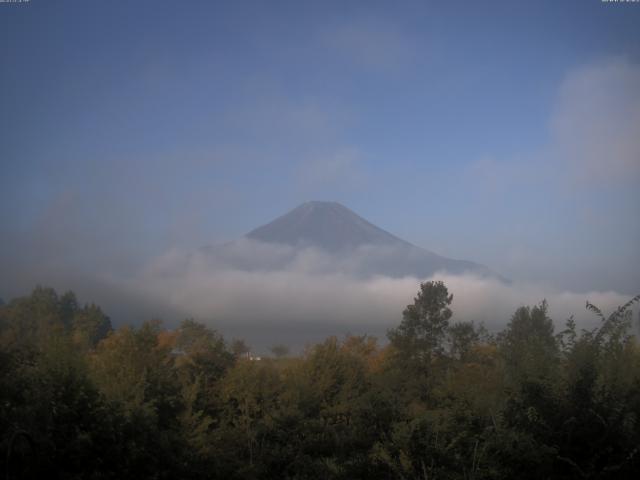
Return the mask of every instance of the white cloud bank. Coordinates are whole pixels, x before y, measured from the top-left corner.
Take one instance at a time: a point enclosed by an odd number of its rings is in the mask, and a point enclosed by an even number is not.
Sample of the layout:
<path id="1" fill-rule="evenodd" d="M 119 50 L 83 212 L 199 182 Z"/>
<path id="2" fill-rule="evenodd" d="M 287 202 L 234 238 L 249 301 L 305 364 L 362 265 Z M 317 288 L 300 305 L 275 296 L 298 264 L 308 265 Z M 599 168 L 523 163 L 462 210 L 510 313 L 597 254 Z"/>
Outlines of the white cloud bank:
<path id="1" fill-rule="evenodd" d="M 476 276 L 470 274 L 454 275 L 443 272 L 428 278 L 353 275 L 340 261 L 314 249 L 291 251 L 290 247 L 261 245 L 248 242 L 236 247 L 235 255 L 245 249 L 265 261 L 252 270 L 232 267 L 206 253 L 187 253 L 173 250 L 153 262 L 135 278 L 128 280 L 125 288 L 145 298 L 166 304 L 172 311 L 180 311 L 216 325 L 290 325 L 296 328 L 313 325 L 340 325 L 353 326 L 366 331 L 366 327 L 392 327 L 400 321 L 402 309 L 413 300 L 421 281 L 442 279 L 454 295 L 453 308 L 455 319 L 481 321 L 491 328 L 502 328 L 520 305 L 535 305 L 545 298 L 549 302 L 551 315 L 559 328 L 570 315 L 575 315 L 581 327 L 590 327 L 597 323 L 597 318 L 585 310 L 585 302 L 589 300 L 607 313 L 629 300 L 628 296 L 613 292 L 577 292 L 559 291 L 532 284 L 504 283 L 497 279 Z M 270 269 L 268 259 L 283 259 L 289 259 L 276 270 Z"/>

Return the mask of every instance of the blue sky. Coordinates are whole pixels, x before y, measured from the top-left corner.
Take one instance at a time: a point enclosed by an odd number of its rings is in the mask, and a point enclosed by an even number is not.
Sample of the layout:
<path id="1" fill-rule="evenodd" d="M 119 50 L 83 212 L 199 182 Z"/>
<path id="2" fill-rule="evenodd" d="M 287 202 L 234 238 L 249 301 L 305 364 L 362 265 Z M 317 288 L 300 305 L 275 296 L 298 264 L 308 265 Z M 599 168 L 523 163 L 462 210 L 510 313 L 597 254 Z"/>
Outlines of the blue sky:
<path id="1" fill-rule="evenodd" d="M 0 234 L 5 239 L 0 250 L 0 291 L 9 292 L 36 282 L 41 268 L 54 272 L 67 267 L 123 275 L 170 248 L 192 248 L 233 239 L 309 199 L 336 200 L 394 234 L 442 254 L 479 261 L 516 280 L 540 282 L 571 291 L 614 290 L 628 294 L 640 291 L 640 72 L 640 3 L 602 3 L 598 0 L 507 2 L 368 2 L 56 1 L 32 0 L 21 4 L 0 4 Z"/>

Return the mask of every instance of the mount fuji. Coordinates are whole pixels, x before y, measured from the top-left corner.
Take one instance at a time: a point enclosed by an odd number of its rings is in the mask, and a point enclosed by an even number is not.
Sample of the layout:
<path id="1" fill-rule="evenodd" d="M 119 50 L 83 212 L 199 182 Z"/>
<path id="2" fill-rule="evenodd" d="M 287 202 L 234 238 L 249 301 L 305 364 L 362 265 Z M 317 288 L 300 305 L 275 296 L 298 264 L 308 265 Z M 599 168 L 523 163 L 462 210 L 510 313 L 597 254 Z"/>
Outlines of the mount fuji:
<path id="1" fill-rule="evenodd" d="M 274 271 L 293 268 L 303 268 L 308 270 L 335 271 L 362 277 L 381 275 L 397 278 L 411 276 L 418 278 L 427 278 L 437 273 L 461 274 L 465 273 L 505 280 L 486 266 L 471 261 L 448 258 L 412 244 L 374 225 L 338 202 L 309 201 L 270 222 L 251 231 L 240 239 L 219 246 L 205 247 L 201 250 L 218 265 L 222 264 L 230 268 L 251 271 Z"/>

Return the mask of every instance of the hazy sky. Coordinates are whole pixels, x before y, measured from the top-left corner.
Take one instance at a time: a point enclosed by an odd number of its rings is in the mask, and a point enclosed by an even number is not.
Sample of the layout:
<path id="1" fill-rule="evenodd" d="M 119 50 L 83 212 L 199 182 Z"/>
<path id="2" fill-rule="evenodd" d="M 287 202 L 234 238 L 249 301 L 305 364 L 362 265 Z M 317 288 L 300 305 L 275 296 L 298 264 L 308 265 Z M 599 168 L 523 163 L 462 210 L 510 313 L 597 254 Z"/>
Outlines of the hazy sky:
<path id="1" fill-rule="evenodd" d="M 376 224 L 413 243 L 447 256 L 480 261 L 509 278 L 570 292 L 613 291 L 626 295 L 640 292 L 640 3 L 603 3 L 599 0 L 562 1 L 274 2 L 32 0 L 18 4 L 0 3 L 0 296 L 6 297 L 29 288 L 40 279 L 63 278 L 65 287 L 78 289 L 72 275 L 132 277 L 151 260 L 173 249 L 188 249 L 233 239 L 310 199 L 337 200 Z"/>

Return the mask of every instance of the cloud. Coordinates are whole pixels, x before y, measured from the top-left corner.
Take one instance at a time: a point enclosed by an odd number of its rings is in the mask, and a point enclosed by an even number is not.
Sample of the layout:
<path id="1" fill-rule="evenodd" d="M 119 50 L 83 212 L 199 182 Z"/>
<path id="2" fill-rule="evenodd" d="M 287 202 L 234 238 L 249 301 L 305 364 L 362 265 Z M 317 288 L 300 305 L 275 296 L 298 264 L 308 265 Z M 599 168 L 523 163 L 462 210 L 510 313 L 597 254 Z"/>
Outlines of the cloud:
<path id="1" fill-rule="evenodd" d="M 219 326 L 231 325 L 238 326 L 259 323 L 263 325 L 327 325 L 326 335 L 332 334 L 331 327 L 337 325 L 350 325 L 365 330 L 370 327 L 376 331 L 396 325 L 401 320 L 401 312 L 417 292 L 421 281 L 442 279 L 454 295 L 454 319 L 481 321 L 494 328 L 502 328 L 518 306 L 536 304 L 545 299 L 549 302 L 551 314 L 560 326 L 572 314 L 584 326 L 592 326 L 598 320 L 585 310 L 585 301 L 590 301 L 606 311 L 611 311 L 628 300 L 627 296 L 614 292 L 572 292 L 553 289 L 534 284 L 508 284 L 496 279 L 467 274 L 455 275 L 444 272 L 425 278 L 353 274 L 353 265 L 345 265 L 342 258 L 329 255 L 312 248 L 297 250 L 285 246 L 261 245 L 257 242 L 245 241 L 234 246 L 235 252 L 213 259 L 209 253 L 200 253 L 172 251 L 157 259 L 137 276 L 126 283 L 125 288 L 146 298 L 155 298 L 159 303 L 166 302 L 172 311 L 181 311 Z M 231 266 L 231 257 L 247 252 L 260 267 L 248 269 Z M 357 262 L 358 252 L 352 261 Z"/>
<path id="2" fill-rule="evenodd" d="M 441 272 L 428 277 L 378 275 L 367 272 L 361 267 L 371 255 L 394 258 L 393 251 L 370 246 L 358 249 L 350 256 L 331 255 L 315 248 L 296 249 L 290 246 L 266 244 L 244 239 L 223 246 L 218 252 L 172 249 L 157 257 L 131 275 L 97 272 L 91 274 L 73 269 L 71 265 L 52 269 L 44 265 L 22 263 L 16 267 L 12 288 L 22 287 L 25 292 L 39 282 L 61 290 L 74 289 L 82 302 L 93 301 L 101 305 L 117 325 L 136 323 L 153 318 L 163 319 L 170 327 L 183 318 L 193 317 L 221 331 L 226 337 L 243 337 L 260 352 L 275 343 L 286 343 L 296 349 L 311 341 L 320 341 L 330 335 L 346 333 L 371 334 L 384 338 L 386 330 L 399 324 L 403 308 L 412 301 L 422 281 L 443 280 L 453 294 L 454 321 L 471 320 L 484 323 L 492 330 L 502 330 L 518 306 L 538 304 L 544 298 L 549 302 L 551 315 L 559 329 L 570 315 L 575 315 L 580 327 L 594 327 L 599 319 L 584 309 L 587 299 L 608 313 L 630 298 L 615 291 L 572 292 L 532 283 L 505 283 L 493 278 L 464 274 L 457 275 Z M 5 289 L 3 298 L 10 298 Z"/>
<path id="3" fill-rule="evenodd" d="M 577 68 L 569 72 L 560 84 L 552 106 L 548 122 L 550 135 L 548 141 L 535 150 L 505 158 L 484 156 L 469 163 L 465 171 L 466 176 L 476 182 L 487 192 L 499 192 L 522 185 L 530 185 L 540 181 L 564 189 L 568 185 L 589 187 L 597 183 L 609 186 L 618 182 L 636 181 L 640 176 L 640 64 L 616 57 Z"/>
<path id="4" fill-rule="evenodd" d="M 633 294 L 640 286 L 638 269 L 640 224 L 638 218 L 640 167 L 640 64 L 629 59 L 615 56 L 569 70 L 559 85 L 549 110 L 547 139 L 535 148 L 503 156 L 484 156 L 466 164 L 461 180 L 470 196 L 468 211 L 479 214 L 490 211 L 496 231 L 480 232 L 485 235 L 486 253 L 475 247 L 469 256 L 482 259 L 511 278 L 532 279 L 573 289 L 606 288 Z M 483 245 L 481 237 L 474 245 Z"/>
<path id="5" fill-rule="evenodd" d="M 640 174 L 640 65 L 621 58 L 614 58 L 578 69 L 568 74 L 562 83 L 551 121 L 553 148 L 558 159 L 568 162 L 572 174 L 589 183 L 610 183 L 637 179 Z"/>

